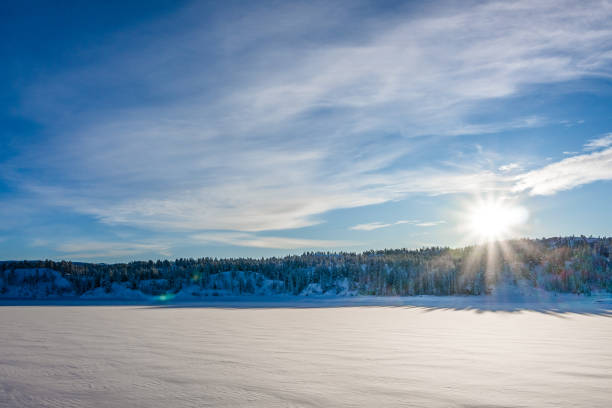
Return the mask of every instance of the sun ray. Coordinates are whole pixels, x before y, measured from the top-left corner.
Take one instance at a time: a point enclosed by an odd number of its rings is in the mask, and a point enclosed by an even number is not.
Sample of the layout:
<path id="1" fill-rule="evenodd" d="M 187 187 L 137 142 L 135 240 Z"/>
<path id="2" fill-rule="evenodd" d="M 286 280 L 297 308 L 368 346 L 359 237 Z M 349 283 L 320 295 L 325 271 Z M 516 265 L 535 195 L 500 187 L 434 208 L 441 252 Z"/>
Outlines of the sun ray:
<path id="1" fill-rule="evenodd" d="M 462 209 L 458 217 L 461 221 L 458 225 L 460 230 L 464 237 L 465 244 L 473 246 L 462 267 L 463 271 L 473 277 L 476 273 L 483 273 L 482 282 L 485 286 L 480 290 L 487 291 L 497 284 L 499 279 L 503 278 L 506 266 L 511 267 L 512 260 L 516 258 L 515 248 L 509 240 L 516 237 L 526 229 L 529 213 L 525 207 L 514 197 L 488 195 L 490 196 L 477 196 L 461 205 Z"/>

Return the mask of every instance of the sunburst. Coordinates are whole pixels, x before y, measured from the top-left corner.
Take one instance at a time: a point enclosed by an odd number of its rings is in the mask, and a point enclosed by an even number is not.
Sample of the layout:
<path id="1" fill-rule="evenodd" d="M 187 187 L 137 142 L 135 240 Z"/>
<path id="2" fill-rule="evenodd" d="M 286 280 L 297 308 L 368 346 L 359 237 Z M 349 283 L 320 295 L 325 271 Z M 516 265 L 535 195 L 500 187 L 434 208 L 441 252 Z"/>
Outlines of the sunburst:
<path id="1" fill-rule="evenodd" d="M 479 198 L 465 209 L 465 215 L 464 225 L 470 237 L 478 243 L 482 243 L 496 241 L 510 238 L 516 235 L 525 225 L 529 217 L 529 213 L 525 207 L 506 198 L 499 198 L 489 197 L 485 199 Z"/>
<path id="2" fill-rule="evenodd" d="M 515 257 L 514 250 L 509 239 L 516 237 L 525 231 L 529 218 L 529 213 L 526 207 L 517 200 L 509 197 L 489 195 L 485 197 L 477 196 L 468 201 L 464 202 L 458 215 L 460 228 L 466 244 L 475 245 L 462 268 L 467 275 L 484 271 L 485 285 L 493 283 L 497 280 L 504 263 L 512 261 Z"/>

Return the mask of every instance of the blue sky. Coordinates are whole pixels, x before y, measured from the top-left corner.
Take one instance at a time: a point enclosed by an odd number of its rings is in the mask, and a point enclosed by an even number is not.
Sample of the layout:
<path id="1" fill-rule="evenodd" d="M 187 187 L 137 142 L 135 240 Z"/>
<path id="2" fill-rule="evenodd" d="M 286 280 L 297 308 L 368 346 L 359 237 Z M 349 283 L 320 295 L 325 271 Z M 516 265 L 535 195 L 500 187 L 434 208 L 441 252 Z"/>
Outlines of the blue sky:
<path id="1" fill-rule="evenodd" d="M 3 2 L 0 45 L 0 259 L 65 259 L 109 262 L 136 259 L 214 256 L 267 256 L 315 250 L 348 250 L 469 244 L 473 239 L 464 229 L 465 217 L 482 197 L 493 197 L 528 210 L 528 218 L 513 230 L 511 236 L 612 235 L 612 149 L 612 5 L 604 2 L 373 2 L 182 2 L 178 1 L 112 2 Z"/>

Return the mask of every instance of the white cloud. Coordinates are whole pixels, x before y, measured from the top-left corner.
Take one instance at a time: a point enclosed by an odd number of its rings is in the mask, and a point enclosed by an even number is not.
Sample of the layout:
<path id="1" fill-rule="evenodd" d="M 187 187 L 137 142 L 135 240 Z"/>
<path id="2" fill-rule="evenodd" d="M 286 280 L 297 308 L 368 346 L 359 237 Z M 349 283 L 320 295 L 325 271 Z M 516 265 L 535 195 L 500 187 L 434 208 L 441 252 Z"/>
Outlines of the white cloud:
<path id="1" fill-rule="evenodd" d="M 352 230 L 358 230 L 369 231 L 378 229 L 382 228 L 386 228 L 391 226 L 405 224 L 410 224 L 415 225 L 421 227 L 429 227 L 439 225 L 445 223 L 445 221 L 430 221 L 408 220 L 400 220 L 392 223 L 370 222 L 372 223 L 360 224 L 356 225 L 350 228 Z"/>
<path id="2" fill-rule="evenodd" d="M 510 164 L 500 166 L 498 169 L 499 171 L 504 172 L 509 172 L 511 171 L 520 169 L 522 167 L 517 163 L 508 163 Z"/>
<path id="3" fill-rule="evenodd" d="M 361 244 L 355 242 L 327 240 L 314 240 L 310 239 L 268 236 L 258 236 L 250 233 L 234 232 L 216 232 L 214 233 L 205 233 L 192 235 L 191 237 L 194 241 L 209 243 L 216 243 L 237 246 L 264 248 L 287 249 L 306 249 L 329 248 L 338 248 L 356 246 Z"/>
<path id="4" fill-rule="evenodd" d="M 369 231 L 388 227 L 396 224 L 394 223 L 388 223 L 372 222 L 370 223 L 360 224 L 350 227 L 351 230 L 358 230 Z"/>
<path id="5" fill-rule="evenodd" d="M 512 129 L 531 128 L 545 125 L 547 123 L 544 118 L 535 116 L 530 116 L 507 122 L 480 124 L 469 124 L 455 127 L 442 132 L 441 133 L 451 136 L 462 135 L 469 135 L 480 134 L 495 133 L 506 130 Z"/>
<path id="6" fill-rule="evenodd" d="M 147 253 L 154 253 L 165 256 L 170 256 L 169 249 L 167 245 L 155 243 L 114 242 L 97 241 L 82 241 L 77 242 L 67 242 L 57 245 L 55 249 L 64 254 L 62 255 L 74 259 L 111 258 L 122 257 Z"/>
<path id="7" fill-rule="evenodd" d="M 585 144 L 584 149 L 588 151 L 595 150 L 602 148 L 604 148 L 612 145 L 612 133 L 609 133 L 599 138 L 590 140 L 589 142 Z"/>
<path id="8" fill-rule="evenodd" d="M 446 221 L 440 220 L 436 221 L 426 222 L 421 222 L 414 225 L 416 225 L 422 227 L 431 227 L 446 223 L 444 222 Z"/>
<path id="9" fill-rule="evenodd" d="M 612 147 L 602 151 L 570 157 L 536 170 L 531 171 L 517 176 L 513 191 L 528 191 L 530 195 L 550 195 L 564 190 L 568 190 L 581 185 L 601 180 L 612 180 Z"/>
<path id="10" fill-rule="evenodd" d="M 414 224 L 418 222 L 413 220 L 401 220 L 391 223 L 372 222 L 370 223 L 360 224 L 350 227 L 351 230 L 358 230 L 369 231 L 378 229 L 385 228 L 396 225 L 407 224 Z"/>
<path id="11" fill-rule="evenodd" d="M 312 164 L 306 160 L 303 165 L 287 169 L 286 174 L 270 175 L 279 179 L 251 179 L 247 177 L 235 177 L 232 184 L 213 184 L 209 187 L 182 192 L 179 200 L 173 197 L 120 200 L 116 203 L 94 201 L 85 194 L 81 196 L 70 195 L 64 189 L 32 184 L 28 187 L 37 194 L 45 197 L 48 202 L 72 207 L 83 213 L 90 214 L 109 224 L 125 224 L 151 228 L 191 230 L 209 229 L 250 231 L 273 230 L 304 227 L 320 223 L 317 215 L 333 209 L 355 207 L 381 203 L 402 198 L 411 193 L 433 195 L 498 190 L 510 181 L 494 173 L 471 168 L 444 170 L 425 169 L 409 171 L 398 171 L 382 174 L 369 171 L 370 166 L 358 164 L 352 168 L 329 176 L 325 181 L 313 182 L 307 168 Z M 295 178 L 295 183 L 285 183 L 282 178 Z"/>
<path id="12" fill-rule="evenodd" d="M 606 2 L 587 2 L 578 7 L 572 2 L 478 2 L 442 11 L 435 7 L 419 15 L 369 16 L 364 20 L 350 7 L 313 5 L 249 9 L 238 17 L 221 16 L 202 27 L 197 4 L 160 25 L 181 28 L 156 40 L 143 33 L 162 31 L 158 25 L 135 33 L 124 33 L 114 42 L 100 45 L 98 65 L 81 64 L 64 72 L 54 73 L 25 88 L 21 113 L 45 125 L 49 137 L 12 162 L 12 169 L 28 168 L 14 181 L 46 202 L 95 216 L 104 223 L 177 230 L 213 229 L 255 231 L 304 227 L 320 222 L 319 215 L 329 210 L 362 206 L 400 199 L 410 193 L 443 194 L 510 188 L 513 179 L 478 167 L 455 172 L 421 160 L 429 142 L 413 136 L 475 134 L 542 125 L 547 120 L 537 117 L 513 118 L 501 123 L 471 123 L 469 118 L 490 100 L 520 95 L 532 85 L 568 81 L 586 76 L 610 75 L 612 32 L 609 27 L 612 10 Z M 529 181 L 534 177 L 523 175 L 517 190 L 542 191 Z M 112 93 L 134 84 L 145 94 L 120 92 L 120 98 Z M 356 34 L 344 37 L 333 35 L 353 28 Z M 90 98 L 93 93 L 109 98 Z"/>

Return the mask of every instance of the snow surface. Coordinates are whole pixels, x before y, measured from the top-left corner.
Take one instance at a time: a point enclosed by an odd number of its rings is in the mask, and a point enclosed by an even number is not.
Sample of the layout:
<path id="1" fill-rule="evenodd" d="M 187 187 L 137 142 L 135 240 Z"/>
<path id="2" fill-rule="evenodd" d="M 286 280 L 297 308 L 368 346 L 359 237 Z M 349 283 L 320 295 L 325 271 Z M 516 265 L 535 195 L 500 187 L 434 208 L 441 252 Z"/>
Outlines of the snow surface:
<path id="1" fill-rule="evenodd" d="M 306 406 L 331 407 L 394 407 L 398 406 L 459 407 L 551 407 L 568 406 L 609 407 L 612 396 L 612 305 L 608 296 L 531 298 L 518 301 L 512 292 L 509 297 L 426 297 L 404 298 L 344 297 L 212 298 L 205 302 L 123 302 L 74 300 L 0 301 L 0 407 L 232 407 L 243 406 L 266 407 Z"/>

